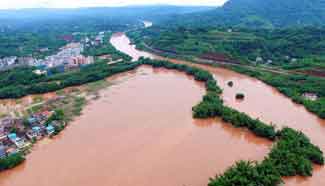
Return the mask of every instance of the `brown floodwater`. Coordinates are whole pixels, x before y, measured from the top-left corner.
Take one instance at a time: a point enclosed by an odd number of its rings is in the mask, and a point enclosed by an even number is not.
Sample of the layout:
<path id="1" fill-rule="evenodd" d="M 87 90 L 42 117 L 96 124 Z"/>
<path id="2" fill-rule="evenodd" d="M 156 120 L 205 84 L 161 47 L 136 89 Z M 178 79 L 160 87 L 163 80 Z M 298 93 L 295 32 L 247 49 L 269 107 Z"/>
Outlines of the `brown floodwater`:
<path id="1" fill-rule="evenodd" d="M 208 182 L 208 178 L 222 172 L 236 161 L 241 159 L 248 160 L 261 160 L 269 151 L 271 142 L 255 136 L 249 132 L 240 129 L 236 129 L 219 120 L 193 120 L 191 112 L 191 107 L 200 101 L 205 92 L 203 84 L 197 82 L 191 77 L 179 72 L 143 66 L 133 71 L 121 74 L 108 79 L 113 85 L 99 92 L 101 98 L 93 101 L 86 106 L 82 116 L 78 118 L 60 135 L 56 139 L 43 141 L 36 145 L 24 164 L 14 169 L 0 173 L 0 186 L 87 186 L 91 185 L 102 186 L 112 185 L 135 186 L 149 186 L 153 185 L 164 186 L 180 186 L 184 185 L 205 186 Z"/>
<path id="2" fill-rule="evenodd" d="M 191 115 L 191 107 L 200 101 L 205 91 L 203 85 L 197 82 L 185 74 L 174 71 L 159 69 L 144 66 L 132 71 L 114 76 L 108 79 L 115 85 L 100 91 L 101 98 L 93 101 L 85 107 L 82 116 L 78 118 L 60 135 L 56 139 L 43 141 L 36 145 L 24 164 L 14 169 L 0 173 L 0 186 L 86 186 L 90 185 L 103 186 L 111 185 L 136 186 L 158 185 L 181 186 L 185 185 L 198 186 L 206 186 L 208 178 L 222 172 L 236 161 L 241 159 L 248 160 L 261 160 L 269 151 L 271 145 L 269 141 L 259 138 L 244 130 L 235 128 L 219 120 L 194 120 Z M 272 122 L 279 127 L 286 126 L 301 130 L 325 151 L 325 122 L 307 111 L 301 106 L 293 103 L 273 88 L 253 78 L 221 68 L 215 68 L 205 65 L 197 65 L 213 73 L 220 86 L 224 89 L 223 98 L 227 105 L 267 122 Z M 118 49 L 130 55 L 136 60 L 141 56 L 162 59 L 158 56 L 136 50 L 135 46 L 131 46 L 128 38 L 124 34 L 120 33 L 113 36 L 111 43 Z M 308 179 L 295 177 L 286 180 L 286 185 L 295 186 L 317 186 L 325 184 L 325 169 L 317 166 L 313 177 Z M 238 92 L 245 93 L 245 101 L 236 101 L 235 96 Z M 228 81 L 233 81 L 235 85 L 231 88 L 226 85 Z M 176 63 L 188 63 L 180 60 L 170 60 Z"/>
<path id="3" fill-rule="evenodd" d="M 321 119 L 309 112 L 301 105 L 295 104 L 291 100 L 280 93 L 274 88 L 254 78 L 244 75 L 222 68 L 211 67 L 207 65 L 191 64 L 212 72 L 218 82 L 219 86 L 223 88 L 223 94 L 222 96 L 226 104 L 238 110 L 246 113 L 255 118 L 258 118 L 265 122 L 272 123 L 274 124 L 279 128 L 286 126 L 302 131 L 310 138 L 313 143 L 317 145 L 325 152 L 325 120 Z M 298 177 L 290 178 L 285 180 L 287 186 L 316 186 L 325 185 L 325 168 L 316 166 L 313 177 L 309 178 L 302 178 Z M 165 59 L 161 57 L 150 53 L 135 50 L 135 46 L 129 46 L 128 50 L 122 49 L 130 42 L 126 35 L 118 32 L 111 40 L 112 44 L 122 51 L 137 59 L 139 55 L 156 59 Z M 234 96 L 238 93 L 245 93 L 245 101 L 237 101 Z M 180 63 L 189 63 L 181 60 L 169 59 L 171 62 Z M 234 87 L 230 87 L 226 84 L 230 81 L 234 81 Z"/>
<path id="4" fill-rule="evenodd" d="M 137 50 L 135 45 L 131 45 L 131 42 L 127 36 L 123 33 L 116 33 L 111 39 L 110 41 L 115 48 L 123 52 L 132 56 L 133 60 L 134 61 L 138 60 L 141 57 L 151 58 L 155 55 L 153 55 L 149 53 Z"/>

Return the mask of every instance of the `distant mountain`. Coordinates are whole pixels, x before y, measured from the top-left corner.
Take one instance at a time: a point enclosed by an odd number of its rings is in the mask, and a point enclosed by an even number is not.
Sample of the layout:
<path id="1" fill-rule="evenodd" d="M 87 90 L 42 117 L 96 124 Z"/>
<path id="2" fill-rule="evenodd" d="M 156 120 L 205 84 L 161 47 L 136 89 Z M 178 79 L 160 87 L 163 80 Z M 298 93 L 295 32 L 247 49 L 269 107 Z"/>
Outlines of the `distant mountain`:
<path id="1" fill-rule="evenodd" d="M 80 16 L 94 17 L 96 16 L 115 17 L 126 18 L 124 17 L 144 18 L 142 17 L 150 18 L 150 16 L 160 16 L 172 14 L 181 14 L 192 13 L 202 11 L 212 10 L 214 8 L 203 6 L 199 7 L 189 6 L 184 6 L 162 5 L 154 5 L 152 6 L 136 6 L 114 7 L 103 7 L 66 9 L 37 8 L 26 9 L 10 10 L 0 10 L 0 19 L 28 19 L 41 20 L 49 18 L 68 18 L 74 16 Z"/>
<path id="2" fill-rule="evenodd" d="M 238 26 L 271 28 L 276 27 L 303 26 L 315 26 L 325 25 L 325 0 L 230 0 L 219 8 L 201 13 L 203 12 L 179 16 L 171 18 L 176 24 L 191 25 L 191 26 L 210 25 L 214 26 L 217 25 L 229 25 Z M 170 22 L 166 20 L 161 20 L 161 22 Z"/>
<path id="3" fill-rule="evenodd" d="M 113 23 L 126 24 L 133 25 L 141 19 L 152 20 L 162 17 L 167 17 L 170 15 L 179 15 L 211 10 L 214 8 L 210 7 L 201 6 L 203 7 L 185 6 L 159 5 L 153 6 L 137 6 L 115 7 L 80 8 L 72 9 L 54 9 L 42 8 L 30 9 L 8 10 L 0 10 L 0 29 L 2 27 L 20 29 L 26 29 L 26 27 L 41 27 L 44 25 L 62 23 L 70 22 L 75 23 L 80 23 L 79 26 L 86 22 L 97 22 L 98 24 Z"/>

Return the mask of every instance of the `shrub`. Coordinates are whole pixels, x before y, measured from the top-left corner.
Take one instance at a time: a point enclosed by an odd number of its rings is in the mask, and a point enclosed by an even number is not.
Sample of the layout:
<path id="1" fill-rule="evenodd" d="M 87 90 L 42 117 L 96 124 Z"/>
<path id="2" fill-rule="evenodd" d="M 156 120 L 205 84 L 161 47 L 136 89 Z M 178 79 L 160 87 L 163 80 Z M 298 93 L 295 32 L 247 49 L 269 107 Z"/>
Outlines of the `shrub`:
<path id="1" fill-rule="evenodd" d="M 12 155 L 11 155 L 7 157 L 0 159 L 0 170 L 3 170 L 10 169 L 22 163 L 25 159 L 25 158 L 22 153 L 17 153 Z"/>
<path id="2" fill-rule="evenodd" d="M 267 162 L 260 164 L 256 162 L 242 161 L 238 162 L 232 167 L 225 171 L 223 175 L 218 176 L 214 179 L 210 179 L 208 186 L 249 186 L 273 186 L 277 185 L 282 182 L 280 175 L 274 167 L 272 163 Z"/>
<path id="3" fill-rule="evenodd" d="M 312 163 L 323 165 L 324 163 L 324 159 L 322 151 L 317 147 L 310 142 L 309 138 L 302 133 L 289 128 L 285 128 L 278 132 L 278 136 L 279 140 L 272 149 L 269 155 L 270 160 L 274 163 L 277 169 L 282 176 L 292 176 L 296 175 L 307 176 L 312 176 Z"/>
<path id="4" fill-rule="evenodd" d="M 236 95 L 236 99 L 244 99 L 245 97 L 246 96 L 242 93 L 237 93 Z"/>

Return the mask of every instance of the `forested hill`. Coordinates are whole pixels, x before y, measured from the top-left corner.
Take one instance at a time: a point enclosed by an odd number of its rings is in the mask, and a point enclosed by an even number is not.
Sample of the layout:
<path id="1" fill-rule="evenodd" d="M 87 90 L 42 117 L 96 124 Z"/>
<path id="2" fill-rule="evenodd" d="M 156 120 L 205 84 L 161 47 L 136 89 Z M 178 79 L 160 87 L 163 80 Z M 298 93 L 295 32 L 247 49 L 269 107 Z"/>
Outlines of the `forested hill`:
<path id="1" fill-rule="evenodd" d="M 259 27 L 268 28 L 280 27 L 299 26 L 321 26 L 325 25 L 325 0 L 229 0 L 224 6 L 208 11 L 183 15 L 159 21 L 165 24 L 171 24 L 172 21 L 175 25 L 200 26 L 218 26 L 223 25 L 230 26 L 244 26 L 252 28 L 261 28 Z"/>

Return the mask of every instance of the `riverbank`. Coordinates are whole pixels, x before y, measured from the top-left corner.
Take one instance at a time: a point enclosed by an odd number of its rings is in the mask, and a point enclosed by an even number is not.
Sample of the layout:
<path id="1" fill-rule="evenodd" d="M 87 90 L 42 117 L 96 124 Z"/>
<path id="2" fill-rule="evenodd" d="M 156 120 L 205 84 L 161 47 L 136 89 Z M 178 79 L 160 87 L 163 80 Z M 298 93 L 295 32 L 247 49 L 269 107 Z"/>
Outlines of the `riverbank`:
<path id="1" fill-rule="evenodd" d="M 204 97 L 202 102 L 193 108 L 193 116 L 197 118 L 207 118 L 220 117 L 226 122 L 231 123 L 234 127 L 247 128 L 256 135 L 272 140 L 277 140 L 270 153 L 261 163 L 252 164 L 251 162 L 240 162 L 228 170 L 221 176 L 217 176 L 214 180 L 210 180 L 209 186 L 232 185 L 244 186 L 253 184 L 258 185 L 277 185 L 283 182 L 280 176 L 312 176 L 312 163 L 323 165 L 324 161 L 323 152 L 316 146 L 310 143 L 309 138 L 302 133 L 289 128 L 284 128 L 279 131 L 275 130 L 274 126 L 266 124 L 258 120 L 254 120 L 247 115 L 239 112 L 223 105 L 223 102 L 220 98 L 221 90 L 218 86 L 211 73 L 195 67 L 187 66 L 183 64 L 176 64 L 165 61 L 154 61 L 142 58 L 139 62 L 151 65 L 156 68 L 160 68 L 175 69 L 186 73 L 195 77 L 195 80 L 204 82 L 207 93 Z M 259 175 L 253 175 L 257 172 Z"/>
<path id="2" fill-rule="evenodd" d="M 190 63 L 185 61 L 173 59 L 168 59 L 172 63 L 193 65 L 211 72 L 218 81 L 218 83 L 223 90 L 222 97 L 226 105 L 245 113 L 254 118 L 258 118 L 267 123 L 276 123 L 278 128 L 289 126 L 290 127 L 303 132 L 309 137 L 313 143 L 318 145 L 324 151 L 325 147 L 324 130 L 325 121 L 320 119 L 316 116 L 306 111 L 306 109 L 300 105 L 296 104 L 272 87 L 254 78 L 231 71 L 223 68 L 213 67 L 207 65 Z M 317 167 L 312 178 L 306 179 L 296 177 L 285 180 L 286 185 L 303 185 L 308 184 L 316 186 L 323 183 L 323 177 L 325 174 L 324 168 Z M 130 42 L 124 34 L 113 35 L 115 45 L 122 45 Z M 234 98 L 239 91 L 245 93 L 245 100 L 237 102 Z M 132 46 L 133 50 L 125 50 L 130 56 L 135 57 L 140 51 L 138 51 Z M 141 51 L 143 53 L 154 59 L 167 59 L 150 53 Z M 229 88 L 228 84 L 231 80 L 235 85 Z M 122 41 L 121 41 L 123 37 L 124 44 Z"/>
<path id="3" fill-rule="evenodd" d="M 302 104 L 307 110 L 315 114 L 321 118 L 325 120 L 325 101 L 323 89 L 321 88 L 325 86 L 323 82 L 320 78 L 312 77 L 299 74 L 291 74 L 288 72 L 282 71 L 278 71 L 271 69 L 260 68 L 236 64 L 226 63 L 210 60 L 205 60 L 198 58 L 192 58 L 166 53 L 160 49 L 159 51 L 151 48 L 145 44 L 140 45 L 142 50 L 156 54 L 158 56 L 163 56 L 167 59 L 176 59 L 189 61 L 194 63 L 214 66 L 226 68 L 258 79 L 276 88 L 280 92 L 288 97 L 294 102 L 298 104 Z M 304 95 L 312 95 L 313 98 L 308 97 Z M 301 83 L 296 83 L 298 79 Z"/>
<path id="4" fill-rule="evenodd" d="M 8 117 L 0 119 L 2 130 L 2 132 L 0 137 L 1 147 L 0 171 L 13 168 L 24 162 L 25 157 L 36 142 L 47 137 L 52 137 L 59 134 L 75 117 L 80 116 L 82 109 L 88 100 L 98 98 L 97 91 L 107 86 L 106 82 L 100 81 L 88 84 L 81 87 L 68 88 L 52 93 L 53 94 L 52 98 L 44 101 L 42 95 L 34 96 L 37 102 L 25 107 L 20 110 L 24 116 Z M 127 71 L 132 70 L 140 65 L 139 63 L 135 63 L 128 66 L 110 66 L 110 73 L 105 76 L 98 76 L 100 79 L 109 77 L 115 74 Z"/>
<path id="5" fill-rule="evenodd" d="M 200 101 L 205 92 L 204 85 L 196 81 L 192 77 L 174 70 L 154 69 L 148 66 L 141 66 L 135 70 L 114 76 L 107 80 L 111 82 L 118 82 L 106 89 L 99 91 L 100 98 L 92 101 L 85 107 L 83 114 L 70 124 L 67 129 L 48 145 L 36 146 L 35 150 L 29 155 L 26 163 L 14 169 L 0 174 L 0 184 L 6 186 L 33 186 L 37 184 L 48 186 L 64 185 L 75 186 L 85 186 L 90 184 L 103 185 L 134 185 L 139 186 L 156 184 L 160 186 L 169 185 L 173 186 L 186 185 L 195 185 L 202 186 L 206 185 L 208 177 L 212 177 L 218 172 L 222 172 L 239 159 L 252 160 L 262 160 L 272 144 L 267 140 L 257 137 L 246 131 L 234 128 L 219 120 L 193 120 L 191 112 L 191 107 Z M 239 147 L 235 149 L 225 148 L 230 145 Z M 96 158 L 96 162 L 88 161 Z M 163 180 L 157 184 L 155 180 Z M 205 153 L 192 153 L 197 151 Z M 52 180 L 49 184 L 48 180 Z"/>
<path id="6" fill-rule="evenodd" d="M 139 63 L 142 64 L 146 64 L 151 65 L 155 67 L 164 67 L 170 69 L 176 69 L 180 71 L 186 71 L 190 75 L 194 75 L 196 81 L 201 81 L 205 82 L 206 87 L 207 91 L 213 94 L 216 96 L 222 92 L 218 87 L 213 79 L 212 75 L 208 72 L 197 68 L 184 65 L 180 65 L 167 62 L 157 61 L 145 60 L 141 59 Z M 305 160 L 312 157 L 316 159 L 310 159 L 316 161 L 314 162 L 322 163 L 323 159 L 318 159 L 318 155 L 311 153 L 307 156 L 303 153 L 297 154 L 293 154 L 300 148 L 305 152 L 307 152 L 306 150 L 310 148 L 312 149 L 317 148 L 312 146 L 309 147 L 310 143 L 309 145 L 303 147 L 299 147 L 293 146 L 287 149 L 287 145 L 283 147 L 280 145 L 275 146 L 280 149 L 278 151 L 274 149 L 271 151 L 275 159 L 276 155 L 281 148 L 285 148 L 287 151 L 291 148 L 295 149 L 292 155 L 299 156 L 302 158 L 308 158 Z M 311 175 L 311 166 L 306 166 L 308 167 L 304 167 L 304 170 L 300 170 L 296 168 L 292 167 L 294 172 L 281 174 L 282 176 L 292 174 Z M 209 98 L 209 104 L 213 104 L 212 107 L 202 108 L 211 113 L 211 108 L 217 112 L 213 112 L 212 115 L 208 115 L 208 117 L 212 117 L 217 116 L 217 113 L 221 111 L 215 110 L 216 109 L 221 108 L 211 100 L 213 98 Z M 263 177 L 268 177 L 272 176 L 274 180 L 273 181 L 277 183 L 281 182 L 280 175 L 268 172 L 268 173 L 263 174 Z M 280 139 L 284 136 L 285 141 L 279 141 L 278 144 L 283 144 L 287 143 L 291 140 L 295 141 L 298 139 L 290 137 L 289 139 L 287 134 L 285 135 L 281 132 L 279 133 Z M 265 126 L 258 126 L 260 132 L 262 128 L 273 131 L 273 136 L 264 136 L 270 139 L 275 139 L 275 132 L 270 125 L 270 128 L 266 125 L 261 123 L 259 124 Z M 270 165 L 270 160 L 267 159 L 262 162 L 268 162 L 260 165 L 260 166 L 264 166 L 264 164 L 269 164 L 268 170 L 270 168 L 275 169 L 276 165 L 271 164 Z M 285 129 L 284 131 L 288 130 L 290 131 L 285 132 L 295 136 L 296 135 L 294 131 L 289 129 Z M 194 116 L 197 116 L 197 108 L 193 108 Z M 208 101 L 209 94 L 208 92 L 208 97 L 204 97 L 204 101 Z M 301 141 L 309 140 L 302 136 Z M 233 123 L 239 127 L 232 119 L 228 120 Z M 202 107 L 203 102 L 197 107 Z M 288 171 L 284 167 L 282 171 Z M 260 180 L 263 184 L 266 181 Z M 214 181 L 209 184 L 213 184 L 216 182 Z M 294 164 L 288 164 L 289 167 Z M 288 157 L 291 156 L 289 152 Z M 246 178 L 250 180 L 250 177 Z M 216 179 L 217 182 L 220 179 Z M 222 108 L 223 110 L 227 108 Z M 226 120 L 224 115 L 224 120 Z M 198 109 L 201 110 L 202 112 L 202 109 Z M 298 150 L 301 152 L 303 151 Z M 240 123 L 243 124 L 245 123 Z M 272 161 L 276 160 L 271 160 Z M 226 174 L 227 176 L 227 171 Z"/>
<path id="7" fill-rule="evenodd" d="M 212 96 L 207 95 L 207 97 L 204 97 L 204 101 L 196 107 L 193 108 L 194 116 L 205 117 L 214 117 L 220 115 L 217 113 L 223 112 L 226 108 L 219 107 L 220 101 L 216 104 L 213 100 L 217 98 L 217 95 L 221 93 L 221 89 L 217 86 L 212 75 L 207 71 L 201 70 L 195 67 L 192 67 L 181 64 L 175 64 L 167 62 L 154 61 L 146 60 L 141 59 L 139 64 L 145 64 L 152 65 L 155 67 L 165 66 L 163 67 L 171 69 L 176 69 L 182 71 L 186 71 L 190 75 L 194 75 L 196 80 L 206 82 L 207 91 L 212 93 Z M 282 135 L 286 141 L 277 142 L 282 145 L 277 145 L 278 150 L 273 149 L 271 152 L 273 158 L 277 158 L 277 151 L 282 151 L 281 148 L 285 148 L 287 150 L 292 148 L 295 149 L 291 152 L 289 151 L 287 157 L 293 156 L 298 156 L 303 159 L 307 161 L 309 160 L 322 164 L 323 160 L 321 155 L 313 154 L 318 153 L 317 148 L 310 144 L 303 147 L 299 147 L 294 145 L 288 146 L 289 145 L 282 146 L 285 144 L 292 143 L 291 140 L 294 141 L 300 140 L 304 143 L 309 140 L 303 136 L 299 138 L 297 133 L 290 129 L 286 129 L 282 132 L 279 132 L 280 140 Z M 292 172 L 287 172 L 286 168 L 282 168 L 279 170 L 286 171 L 281 174 L 277 175 L 273 173 L 267 173 L 262 177 L 266 177 L 270 176 L 274 177 L 274 182 L 278 183 L 281 181 L 280 176 L 285 176 L 299 174 L 306 176 L 311 174 L 311 166 L 309 162 L 304 169 L 298 169 L 298 167 L 294 167 L 294 161 L 293 164 L 286 164 L 290 167 L 293 168 Z M 261 123 L 258 125 L 252 125 L 254 121 L 248 118 L 248 120 L 246 119 L 248 127 L 252 130 L 258 132 L 255 134 L 264 134 L 260 136 L 266 137 L 270 139 L 275 139 L 276 132 L 272 127 Z M 260 166 L 264 166 L 264 164 L 268 164 L 269 168 L 276 169 L 280 168 L 274 168 L 284 164 L 275 165 L 271 162 L 280 162 L 278 161 L 265 159 L 263 162 L 268 162 L 260 165 Z M 245 123 L 243 119 L 240 123 L 241 125 L 236 124 L 234 120 L 229 118 L 229 116 L 227 120 L 225 115 L 223 116 L 224 120 L 232 123 L 238 127 L 243 127 Z M 197 115 L 198 111 L 205 113 L 210 113 L 207 115 Z M 301 152 L 309 152 L 311 153 L 303 154 L 305 153 L 293 154 L 298 151 Z M 219 180 L 217 179 L 209 184 L 213 184 Z M 203 106 L 202 104 L 208 104 L 207 106 Z M 288 137 L 293 135 L 298 137 Z M 265 129 L 262 128 L 266 128 L 265 132 L 261 132 Z M 281 134 L 284 132 L 290 134 Z M 208 103 L 203 102 L 208 100 Z M 257 126 L 252 128 L 250 126 Z M 263 183 L 265 181 L 259 180 Z M 216 98 L 211 97 L 216 96 Z M 297 150 L 301 148 L 301 150 Z M 228 172 L 227 170 L 226 176 Z M 258 126 L 263 125 L 265 126 Z M 260 128 L 257 130 L 255 129 Z M 272 132 L 273 134 L 269 133 Z"/>
<path id="8" fill-rule="evenodd" d="M 37 104 L 33 104 L 32 106 L 25 108 L 23 117 L 19 118 L 15 118 L 7 117 L 1 120 L 2 124 L 8 122 L 3 130 L 11 132 L 6 136 L 1 136 L 1 142 L 3 153 L 0 162 L 0 171 L 14 168 L 24 162 L 26 158 L 33 150 L 34 145 L 48 138 L 52 138 L 57 135 L 66 128 L 68 124 L 81 114 L 82 109 L 87 102 L 92 96 L 83 93 L 78 89 L 76 88 L 72 91 L 65 91 L 62 93 L 52 93 L 54 98 L 45 100 Z M 39 95 L 38 98 L 43 98 Z"/>

